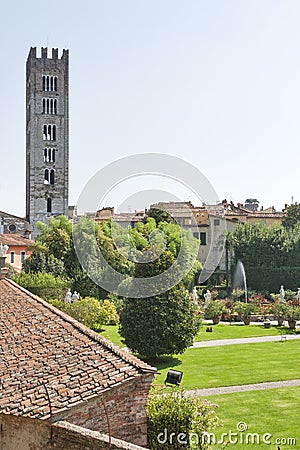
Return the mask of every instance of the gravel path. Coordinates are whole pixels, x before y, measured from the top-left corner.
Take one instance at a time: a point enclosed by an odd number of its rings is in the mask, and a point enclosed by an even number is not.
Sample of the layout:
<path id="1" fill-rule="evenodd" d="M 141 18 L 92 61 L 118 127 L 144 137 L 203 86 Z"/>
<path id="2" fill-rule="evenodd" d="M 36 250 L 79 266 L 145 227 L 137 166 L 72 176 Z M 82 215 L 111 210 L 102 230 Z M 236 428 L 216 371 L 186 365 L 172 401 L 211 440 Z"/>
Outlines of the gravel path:
<path id="1" fill-rule="evenodd" d="M 215 395 L 226 394 L 236 392 L 241 392 L 259 390 L 278 388 L 296 386 L 300 386 L 300 378 L 295 380 L 290 380 L 275 382 L 268 382 L 253 384 L 233 386 L 222 387 L 201 389 L 187 390 L 186 393 L 188 395 L 204 397 Z"/>
<path id="2" fill-rule="evenodd" d="M 247 344 L 251 343 L 264 342 L 281 341 L 282 339 L 281 335 L 276 336 L 263 336 L 259 337 L 239 338 L 218 340 L 202 341 L 193 343 L 193 348 L 209 347 L 216 346 L 230 345 L 241 344 Z M 291 340 L 300 339 L 300 334 L 296 335 L 282 335 L 286 336 L 285 340 Z"/>

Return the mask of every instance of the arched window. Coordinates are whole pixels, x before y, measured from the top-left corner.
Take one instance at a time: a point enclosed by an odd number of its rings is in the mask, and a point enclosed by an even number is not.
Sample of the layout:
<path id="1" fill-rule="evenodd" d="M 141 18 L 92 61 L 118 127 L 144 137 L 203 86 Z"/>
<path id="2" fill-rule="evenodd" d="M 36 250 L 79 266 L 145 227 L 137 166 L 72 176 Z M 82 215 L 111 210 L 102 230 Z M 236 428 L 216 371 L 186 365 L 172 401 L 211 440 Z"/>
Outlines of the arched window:
<path id="1" fill-rule="evenodd" d="M 55 91 L 56 93 L 58 84 L 57 76 L 42 75 L 42 83 L 43 91 Z"/>
<path id="2" fill-rule="evenodd" d="M 54 148 L 45 147 L 44 150 L 44 162 L 46 163 L 50 163 L 55 162 L 55 155 L 56 149 Z"/>
<path id="3" fill-rule="evenodd" d="M 55 172 L 54 169 L 51 169 L 50 172 L 50 184 L 53 185 L 54 185 L 54 176 Z"/>
<path id="4" fill-rule="evenodd" d="M 56 125 L 53 125 L 49 124 L 47 125 L 43 125 L 43 140 L 48 140 L 55 141 L 56 139 Z"/>
<path id="5" fill-rule="evenodd" d="M 49 198 L 47 200 L 47 213 L 51 213 L 52 211 L 52 200 L 53 199 Z"/>
<path id="6" fill-rule="evenodd" d="M 44 174 L 44 184 L 49 184 L 49 170 L 47 169 L 45 169 Z"/>
<path id="7" fill-rule="evenodd" d="M 43 125 L 43 140 L 47 140 L 48 133 L 47 132 L 47 125 Z"/>

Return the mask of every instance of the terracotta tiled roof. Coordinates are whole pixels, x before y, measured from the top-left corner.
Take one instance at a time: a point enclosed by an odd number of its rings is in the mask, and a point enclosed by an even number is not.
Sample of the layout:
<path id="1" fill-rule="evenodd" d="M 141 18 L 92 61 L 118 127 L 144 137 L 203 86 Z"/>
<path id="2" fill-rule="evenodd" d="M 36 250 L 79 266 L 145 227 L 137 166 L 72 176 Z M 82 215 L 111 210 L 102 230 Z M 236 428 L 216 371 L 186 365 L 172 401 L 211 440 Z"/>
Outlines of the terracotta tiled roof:
<path id="1" fill-rule="evenodd" d="M 0 241 L 3 245 L 14 246 L 26 246 L 33 245 L 34 241 L 30 239 L 24 237 L 18 234 L 0 234 Z"/>
<path id="2" fill-rule="evenodd" d="M 71 407 L 98 395 L 110 388 L 149 371 L 155 373 L 155 369 L 116 346 L 78 322 L 9 280 L 2 279 L 0 285 L 0 412 L 46 419 L 50 413 L 45 384 L 49 394 L 53 414 Z"/>

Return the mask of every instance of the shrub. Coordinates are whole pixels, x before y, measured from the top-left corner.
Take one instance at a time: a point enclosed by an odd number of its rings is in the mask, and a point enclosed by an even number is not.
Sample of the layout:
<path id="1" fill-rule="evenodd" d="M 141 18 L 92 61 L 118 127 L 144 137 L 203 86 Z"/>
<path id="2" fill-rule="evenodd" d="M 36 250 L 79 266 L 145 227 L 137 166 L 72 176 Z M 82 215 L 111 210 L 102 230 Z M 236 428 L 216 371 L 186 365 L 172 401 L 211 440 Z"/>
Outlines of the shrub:
<path id="1" fill-rule="evenodd" d="M 221 424 L 220 420 L 217 416 L 215 410 L 217 406 L 205 400 L 201 400 L 196 397 L 190 397 L 185 394 L 183 390 L 160 393 L 154 390 L 149 395 L 147 411 L 148 419 L 148 444 L 151 449 L 201 449 L 201 450 L 210 448 L 205 439 L 205 433 L 209 432 Z"/>
<path id="2" fill-rule="evenodd" d="M 102 302 L 92 297 L 85 297 L 84 299 L 80 299 L 70 304 L 63 301 L 55 300 L 50 302 L 52 305 L 65 312 L 72 317 L 85 325 L 90 328 L 96 331 L 101 330 L 102 326 L 109 323 L 117 315 L 115 307 L 112 303 L 107 300 L 102 301 Z"/>
<path id="3" fill-rule="evenodd" d="M 34 294 L 42 298 L 47 301 L 54 299 L 63 299 L 65 296 L 67 290 L 70 286 L 71 281 L 49 273 L 41 273 L 43 272 L 31 273 L 33 272 L 25 273 L 24 271 L 20 273 L 12 276 L 12 279 L 21 286 L 28 290 Z"/>
<path id="4" fill-rule="evenodd" d="M 244 303 L 246 302 L 235 302 L 234 306 L 234 310 L 244 319 L 248 318 L 252 315 L 250 314 L 254 314 L 258 312 L 258 308 L 257 307 L 254 303 L 250 302 Z"/>
<path id="5" fill-rule="evenodd" d="M 225 312 L 226 306 L 226 302 L 223 300 L 211 300 L 207 302 L 205 309 L 205 317 L 208 319 L 220 318 L 223 312 Z"/>

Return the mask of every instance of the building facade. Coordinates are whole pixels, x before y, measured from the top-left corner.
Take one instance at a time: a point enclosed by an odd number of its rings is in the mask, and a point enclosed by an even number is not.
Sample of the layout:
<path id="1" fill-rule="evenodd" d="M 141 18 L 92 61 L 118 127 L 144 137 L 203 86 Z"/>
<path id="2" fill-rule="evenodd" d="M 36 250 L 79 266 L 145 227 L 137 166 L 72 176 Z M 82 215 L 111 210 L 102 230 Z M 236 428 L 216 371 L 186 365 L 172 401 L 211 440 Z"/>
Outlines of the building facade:
<path id="1" fill-rule="evenodd" d="M 26 67 L 26 217 L 33 228 L 33 234 L 37 233 L 34 226 L 36 221 L 47 223 L 50 216 L 68 215 L 69 139 L 69 51 L 64 49 L 60 58 L 57 49 L 52 49 L 51 58 L 47 48 L 41 48 L 41 57 L 38 57 L 36 48 L 32 47 L 29 52 Z"/>
<path id="2" fill-rule="evenodd" d="M 22 264 L 26 258 L 31 255 L 32 251 L 30 248 L 34 243 L 34 241 L 18 234 L 0 234 L 0 243 L 9 247 L 8 249 L 6 262 L 12 266 L 16 271 L 20 272 L 22 268 Z"/>

